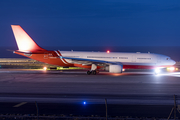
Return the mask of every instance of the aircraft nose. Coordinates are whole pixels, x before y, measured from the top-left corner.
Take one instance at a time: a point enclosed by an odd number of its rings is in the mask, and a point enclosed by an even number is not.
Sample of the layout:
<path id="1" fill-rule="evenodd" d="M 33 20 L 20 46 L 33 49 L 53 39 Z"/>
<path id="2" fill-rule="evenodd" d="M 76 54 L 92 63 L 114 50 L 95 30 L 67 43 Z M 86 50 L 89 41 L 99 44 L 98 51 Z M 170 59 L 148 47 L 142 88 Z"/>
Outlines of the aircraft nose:
<path id="1" fill-rule="evenodd" d="M 171 62 L 173 65 L 177 63 L 173 60 L 171 60 Z"/>

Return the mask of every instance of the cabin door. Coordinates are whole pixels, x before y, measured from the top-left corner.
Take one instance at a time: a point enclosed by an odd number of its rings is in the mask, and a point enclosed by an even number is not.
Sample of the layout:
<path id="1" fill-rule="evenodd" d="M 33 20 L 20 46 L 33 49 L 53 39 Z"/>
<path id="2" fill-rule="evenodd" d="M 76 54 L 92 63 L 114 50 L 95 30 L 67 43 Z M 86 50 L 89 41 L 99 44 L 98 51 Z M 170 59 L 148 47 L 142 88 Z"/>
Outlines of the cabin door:
<path id="1" fill-rule="evenodd" d="M 134 55 L 132 55 L 132 62 L 136 62 L 136 56 Z"/>

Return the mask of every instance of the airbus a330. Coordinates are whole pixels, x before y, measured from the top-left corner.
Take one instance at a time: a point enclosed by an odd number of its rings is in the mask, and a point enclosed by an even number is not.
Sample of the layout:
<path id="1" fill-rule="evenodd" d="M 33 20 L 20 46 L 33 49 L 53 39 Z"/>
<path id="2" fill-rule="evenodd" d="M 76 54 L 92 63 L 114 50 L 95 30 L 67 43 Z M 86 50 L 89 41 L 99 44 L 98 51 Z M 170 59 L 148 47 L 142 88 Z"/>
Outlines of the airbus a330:
<path id="1" fill-rule="evenodd" d="M 52 50 L 48 50 L 44 49 L 37 45 L 31 37 L 18 25 L 11 25 L 16 41 L 19 50 L 14 51 L 14 53 L 42 62 L 54 65 L 66 67 L 80 67 L 89 69 L 87 72 L 88 75 L 93 74 L 95 74 L 101 69 L 109 71 L 111 73 L 122 73 L 123 69 L 149 69 L 162 68 L 169 67 L 173 66 L 176 62 L 169 57 L 164 55 L 151 53 L 135 53 L 113 52 L 95 52 L 73 51 L 68 51 Z"/>

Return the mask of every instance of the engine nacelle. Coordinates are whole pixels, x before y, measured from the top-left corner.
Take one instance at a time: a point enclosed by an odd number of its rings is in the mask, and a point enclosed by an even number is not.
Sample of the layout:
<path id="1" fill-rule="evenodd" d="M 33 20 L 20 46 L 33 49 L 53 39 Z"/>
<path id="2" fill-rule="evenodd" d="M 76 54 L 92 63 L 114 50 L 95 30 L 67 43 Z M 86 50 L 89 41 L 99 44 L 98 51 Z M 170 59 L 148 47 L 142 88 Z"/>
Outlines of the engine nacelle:
<path id="1" fill-rule="evenodd" d="M 105 70 L 107 70 L 111 73 L 122 73 L 123 66 L 121 65 L 110 65 L 106 67 Z"/>

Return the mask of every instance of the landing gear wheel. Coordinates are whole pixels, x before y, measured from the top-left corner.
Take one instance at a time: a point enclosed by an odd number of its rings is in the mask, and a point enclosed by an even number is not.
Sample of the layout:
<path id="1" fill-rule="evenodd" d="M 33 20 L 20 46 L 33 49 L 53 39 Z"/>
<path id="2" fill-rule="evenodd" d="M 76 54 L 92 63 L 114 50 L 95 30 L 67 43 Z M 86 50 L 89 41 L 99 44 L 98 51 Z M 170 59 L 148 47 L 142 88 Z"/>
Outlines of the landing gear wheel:
<path id="1" fill-rule="evenodd" d="M 96 70 L 95 70 L 91 72 L 94 74 L 92 75 L 96 75 Z"/>
<path id="2" fill-rule="evenodd" d="M 90 75 L 91 73 L 91 71 L 87 71 L 87 75 Z"/>

